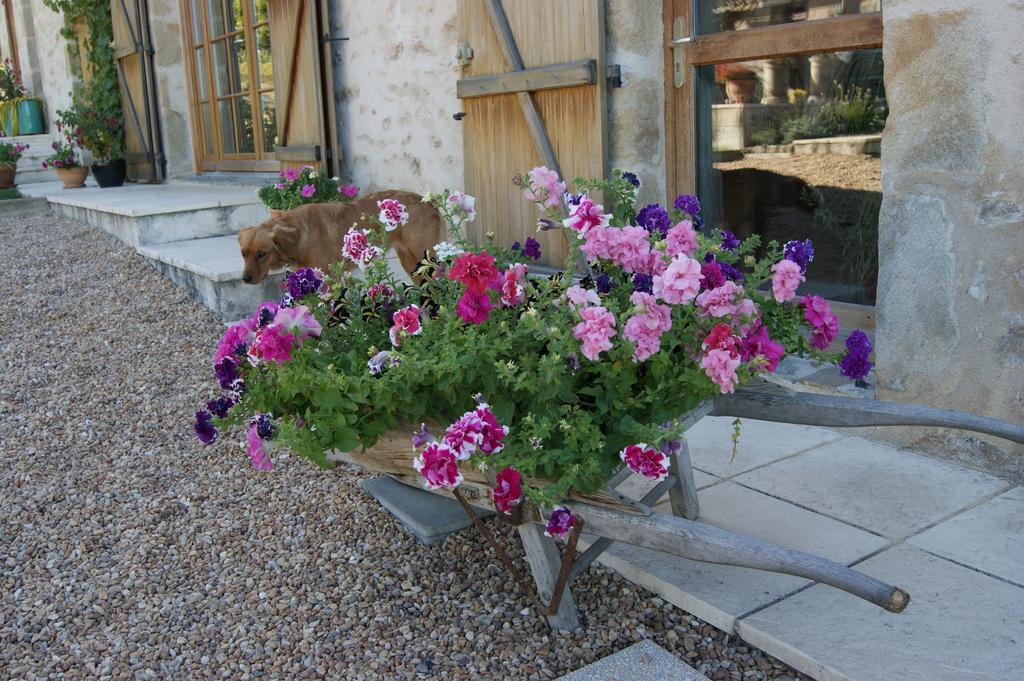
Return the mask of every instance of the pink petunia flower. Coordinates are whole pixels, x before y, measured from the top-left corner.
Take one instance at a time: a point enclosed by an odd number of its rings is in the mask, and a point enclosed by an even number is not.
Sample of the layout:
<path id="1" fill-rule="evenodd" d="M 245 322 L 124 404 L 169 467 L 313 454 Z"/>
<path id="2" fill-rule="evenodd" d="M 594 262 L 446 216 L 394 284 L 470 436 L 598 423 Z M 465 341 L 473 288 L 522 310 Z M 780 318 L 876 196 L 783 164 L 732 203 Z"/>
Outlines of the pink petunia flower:
<path id="1" fill-rule="evenodd" d="M 218 364 L 226 357 L 233 357 L 237 349 L 240 345 L 247 345 L 253 341 L 255 325 L 249 320 L 243 320 L 226 328 L 218 347 L 214 359 L 214 365 Z"/>
<path id="2" fill-rule="evenodd" d="M 359 192 L 359 187 L 354 184 L 348 184 L 338 188 L 338 193 L 349 198 L 353 198 L 357 196 Z"/>
<path id="3" fill-rule="evenodd" d="M 475 197 L 468 195 L 461 191 L 453 191 L 448 196 L 446 200 L 449 205 L 453 215 L 463 221 L 470 222 L 474 220 L 476 216 L 475 207 Z"/>
<path id="4" fill-rule="evenodd" d="M 774 372 L 785 352 L 785 348 L 782 344 L 775 341 L 770 338 L 767 327 L 759 323 L 756 327 L 743 338 L 740 343 L 740 352 L 742 361 L 759 367 L 769 372 Z"/>
<path id="5" fill-rule="evenodd" d="M 524 192 L 524 196 L 535 203 L 540 207 L 556 207 L 560 205 L 563 194 L 566 190 L 566 184 L 560 180 L 556 172 L 540 165 L 530 170 L 527 176 L 528 185 Z"/>
<path id="6" fill-rule="evenodd" d="M 480 403 L 473 412 L 480 420 L 483 425 L 482 435 L 482 439 L 479 446 L 481 451 L 486 454 L 490 454 L 500 452 L 504 447 L 503 442 L 510 429 L 500 424 L 495 416 L 486 403 Z"/>
<path id="7" fill-rule="evenodd" d="M 389 335 L 392 345 L 399 346 L 405 336 L 417 335 L 421 333 L 420 310 L 418 306 L 414 305 L 410 305 L 396 311 L 392 316 L 393 325 L 389 330 Z"/>
<path id="8" fill-rule="evenodd" d="M 273 362 L 279 365 L 290 360 L 292 349 L 296 346 L 295 336 L 285 328 L 279 325 L 271 324 L 258 331 L 249 347 L 248 354 L 250 362 L 255 365 L 261 362 Z"/>
<path id="9" fill-rule="evenodd" d="M 653 292 L 656 297 L 670 304 L 680 304 L 688 302 L 697 296 L 702 277 L 700 262 L 682 254 L 674 256 L 664 272 L 653 277 Z"/>
<path id="10" fill-rule="evenodd" d="M 496 485 L 492 490 L 492 498 L 498 510 L 504 513 L 509 513 L 512 507 L 523 501 L 522 476 L 516 469 L 507 466 L 496 475 Z"/>
<path id="11" fill-rule="evenodd" d="M 446 445 L 436 442 L 432 442 L 413 460 L 413 468 L 423 475 L 426 489 L 454 489 L 462 482 L 463 477 L 459 469 L 458 462 L 452 450 Z"/>
<path id="12" fill-rule="evenodd" d="M 489 318 L 489 312 L 494 307 L 486 290 L 478 293 L 468 288 L 467 288 L 459 299 L 456 311 L 458 315 L 464 322 L 476 324 L 481 324 Z"/>
<path id="13" fill-rule="evenodd" d="M 821 350 L 827 350 L 838 334 L 839 328 L 839 318 L 831 311 L 829 303 L 823 297 L 815 295 L 802 297 L 801 304 L 804 308 L 804 316 L 813 333 L 809 342 L 811 346 Z"/>
<path id="14" fill-rule="evenodd" d="M 263 472 L 272 470 L 273 465 L 263 446 L 263 442 L 258 433 L 258 426 L 254 424 L 250 426 L 247 432 L 248 455 L 251 461 L 252 467 Z"/>
<path id="15" fill-rule="evenodd" d="M 600 305 L 600 299 L 597 291 L 590 289 L 585 289 L 578 285 L 573 285 L 567 289 L 564 295 L 570 310 L 574 311 L 590 306 Z"/>
<path id="16" fill-rule="evenodd" d="M 698 248 L 698 244 L 696 232 L 693 227 L 691 220 L 683 220 L 668 230 L 666 237 L 666 253 L 671 257 L 681 254 L 692 257 Z"/>
<path id="17" fill-rule="evenodd" d="M 525 288 L 525 283 L 527 268 L 525 264 L 518 263 L 512 266 L 502 277 L 501 294 L 500 299 L 503 306 L 510 307 L 515 306 L 524 302 L 526 297 Z"/>
<path id="18" fill-rule="evenodd" d="M 712 381 L 718 385 L 722 394 L 734 392 L 738 379 L 736 372 L 741 359 L 732 352 L 722 349 L 714 349 L 707 352 L 701 362 L 701 366 Z"/>
<path id="19" fill-rule="evenodd" d="M 281 174 L 282 178 L 289 182 L 294 181 L 299 178 L 299 170 L 292 168 L 286 168 Z"/>
<path id="20" fill-rule="evenodd" d="M 474 412 L 467 412 L 448 427 L 442 439 L 443 443 L 450 449 L 458 460 L 468 460 L 477 450 L 483 442 L 484 421 Z"/>
<path id="21" fill-rule="evenodd" d="M 300 191 L 300 195 L 304 198 L 308 198 L 312 197 L 315 193 L 316 189 L 315 185 L 307 184 L 302 187 Z"/>
<path id="22" fill-rule="evenodd" d="M 596 204 L 588 197 L 584 196 L 578 205 L 573 208 L 568 218 L 563 221 L 563 225 L 576 231 L 580 235 L 586 235 L 593 227 L 608 227 L 611 215 L 603 213 L 603 206 Z"/>
<path id="23" fill-rule="evenodd" d="M 343 236 L 342 255 L 351 260 L 362 269 L 374 259 L 382 254 L 381 249 L 375 246 L 369 244 L 366 231 L 354 228 L 352 228 Z"/>
<path id="24" fill-rule="evenodd" d="M 736 298 L 745 294 L 744 288 L 731 281 L 726 280 L 719 287 L 700 293 L 695 300 L 698 310 L 698 316 L 705 317 L 726 317 L 736 315 L 740 308 Z M 744 310 L 749 312 L 750 306 L 744 304 Z"/>
<path id="25" fill-rule="evenodd" d="M 288 308 L 280 308 L 273 319 L 272 326 L 280 326 L 292 333 L 297 343 L 311 337 L 320 336 L 322 332 L 322 327 L 306 306 L 301 305 Z"/>
<path id="26" fill-rule="evenodd" d="M 638 362 L 644 361 L 660 350 L 660 336 L 672 328 L 671 309 L 666 305 L 658 304 L 653 295 L 642 292 L 634 292 L 629 300 L 639 309 L 638 313 L 628 319 L 623 331 L 623 337 L 634 343 L 633 361 Z"/>
<path id="27" fill-rule="evenodd" d="M 384 226 L 385 230 L 390 232 L 407 223 L 409 219 L 409 215 L 404 205 L 396 200 L 392 199 L 384 199 L 377 202 L 377 205 L 380 210 L 379 217 Z"/>
<path id="28" fill-rule="evenodd" d="M 612 345 L 610 339 L 616 335 L 614 315 L 603 306 L 592 306 L 580 309 L 579 314 L 582 321 L 574 327 L 574 337 L 582 342 L 582 352 L 584 356 L 593 361 L 598 360 L 600 353 L 610 349 Z"/>
<path id="29" fill-rule="evenodd" d="M 644 443 L 638 443 L 624 448 L 620 453 L 620 457 L 632 471 L 654 481 L 660 481 L 666 478 L 668 474 L 668 457 L 663 453 Z"/>
<path id="30" fill-rule="evenodd" d="M 724 323 L 719 323 L 713 327 L 711 331 L 702 344 L 702 348 L 707 351 L 716 350 L 723 350 L 733 355 L 738 356 L 737 346 L 738 340 L 734 334 L 732 327 L 728 324 Z"/>
<path id="31" fill-rule="evenodd" d="M 780 303 L 792 300 L 795 296 L 798 287 L 805 279 L 798 264 L 789 260 L 784 259 L 772 265 L 772 286 L 774 299 Z"/>

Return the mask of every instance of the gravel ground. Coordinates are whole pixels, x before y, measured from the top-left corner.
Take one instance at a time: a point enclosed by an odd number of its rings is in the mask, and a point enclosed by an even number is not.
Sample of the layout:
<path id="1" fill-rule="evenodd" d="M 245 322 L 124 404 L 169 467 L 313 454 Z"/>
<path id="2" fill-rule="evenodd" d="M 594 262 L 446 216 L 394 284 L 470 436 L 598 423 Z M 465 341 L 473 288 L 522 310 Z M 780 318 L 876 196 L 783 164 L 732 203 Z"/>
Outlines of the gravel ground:
<path id="1" fill-rule="evenodd" d="M 875 192 L 881 192 L 880 158 L 864 155 L 814 154 L 787 156 L 775 156 L 755 154 L 749 154 L 741 160 L 714 164 L 716 169 L 724 171 L 751 168 L 775 172 L 781 175 L 797 177 L 809 185 L 817 187 L 827 187 Z"/>
<path id="2" fill-rule="evenodd" d="M 649 637 L 716 679 L 791 678 L 799 676 L 779 662 L 650 595 L 604 569 L 592 568 L 576 586 L 584 627 L 578 633 L 552 632 L 532 613 L 481 537 L 467 529 L 435 548 L 418 545 L 357 486 L 364 473 L 347 467 L 326 473 L 295 457 L 280 457 L 272 474 L 253 472 L 231 433 L 211 447 L 202 447 L 190 433 L 190 415 L 213 394 L 208 361 L 222 327 L 211 314 L 149 268 L 137 254 L 97 230 L 47 215 L 0 220 L 0 294 L 8 303 L 0 308 L 0 443 L 5 461 L 0 477 L 0 678 L 159 678 L 550 679 Z M 504 528 L 500 539 L 519 560 L 523 552 Z"/>

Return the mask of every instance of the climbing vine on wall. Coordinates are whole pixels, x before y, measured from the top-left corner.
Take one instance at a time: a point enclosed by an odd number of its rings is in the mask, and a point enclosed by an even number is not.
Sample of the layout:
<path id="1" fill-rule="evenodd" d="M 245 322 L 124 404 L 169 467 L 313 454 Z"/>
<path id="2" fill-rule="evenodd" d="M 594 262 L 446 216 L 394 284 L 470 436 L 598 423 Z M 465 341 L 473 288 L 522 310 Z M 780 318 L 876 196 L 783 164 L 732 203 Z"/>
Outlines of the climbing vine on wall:
<path id="1" fill-rule="evenodd" d="M 123 120 L 120 92 L 113 47 L 113 27 L 109 0 L 42 0 L 48 8 L 63 15 L 66 22 L 60 33 L 67 41 L 73 72 L 80 82 L 75 91 L 76 98 L 88 107 L 119 120 Z M 86 28 L 84 40 L 80 39 L 75 27 L 82 23 Z M 82 63 L 88 63 L 88 78 L 82 71 Z"/>

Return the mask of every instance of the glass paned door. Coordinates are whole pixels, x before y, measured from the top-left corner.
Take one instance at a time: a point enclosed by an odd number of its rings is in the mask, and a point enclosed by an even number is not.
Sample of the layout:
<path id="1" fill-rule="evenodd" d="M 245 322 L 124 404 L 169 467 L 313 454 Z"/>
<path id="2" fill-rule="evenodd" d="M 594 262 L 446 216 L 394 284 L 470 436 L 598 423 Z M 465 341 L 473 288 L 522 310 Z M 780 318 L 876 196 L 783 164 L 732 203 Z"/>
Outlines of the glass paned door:
<path id="1" fill-rule="evenodd" d="M 197 147 L 201 170 L 277 170 L 281 166 L 274 156 L 277 128 L 267 0 L 188 0 L 193 78 Z"/>
<path id="2" fill-rule="evenodd" d="M 674 90 L 666 122 L 671 135 L 669 163 L 678 164 L 669 181 L 669 192 L 696 190 L 705 208 L 705 219 L 711 228 L 729 229 L 741 237 L 758 234 L 763 244 L 810 238 L 817 253 L 800 293 L 822 295 L 834 301 L 873 306 L 877 276 L 877 225 L 881 201 L 880 140 L 888 111 L 882 78 L 880 6 L 878 0 L 700 0 L 690 6 L 696 10 L 682 21 L 693 29 L 670 45 L 675 63 L 666 80 Z"/>

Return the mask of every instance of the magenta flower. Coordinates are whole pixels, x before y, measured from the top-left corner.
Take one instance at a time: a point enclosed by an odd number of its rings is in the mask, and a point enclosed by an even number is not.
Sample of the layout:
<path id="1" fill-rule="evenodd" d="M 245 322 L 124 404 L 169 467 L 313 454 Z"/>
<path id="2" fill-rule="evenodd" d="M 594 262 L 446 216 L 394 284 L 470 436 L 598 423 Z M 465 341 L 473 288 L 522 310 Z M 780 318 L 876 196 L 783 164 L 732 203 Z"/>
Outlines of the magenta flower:
<path id="1" fill-rule="evenodd" d="M 790 260 L 783 259 L 772 266 L 772 286 L 774 299 L 780 303 L 792 300 L 795 296 L 798 287 L 805 279 L 798 264 Z"/>
<path id="2" fill-rule="evenodd" d="M 214 364 L 218 366 L 225 357 L 232 357 L 236 355 L 239 346 L 247 345 L 253 340 L 255 325 L 251 320 L 243 320 L 227 328 L 218 346 L 214 359 Z"/>
<path id="3" fill-rule="evenodd" d="M 523 499 L 522 476 L 516 469 L 507 466 L 496 475 L 496 485 L 492 490 L 492 498 L 497 509 L 504 513 L 509 513 L 514 505 L 521 503 Z"/>
<path id="4" fill-rule="evenodd" d="M 608 227 L 611 215 L 603 213 L 603 206 L 596 204 L 588 197 L 584 196 L 572 210 L 568 218 L 563 221 L 563 225 L 576 231 L 580 235 L 586 235 L 593 227 Z"/>
<path id="5" fill-rule="evenodd" d="M 404 205 L 396 200 L 392 199 L 384 199 L 377 202 L 377 205 L 380 210 L 379 219 L 383 224 L 386 231 L 390 232 L 407 223 L 409 219 L 409 215 Z"/>
<path id="6" fill-rule="evenodd" d="M 565 538 L 572 528 L 576 519 L 574 514 L 567 507 L 558 505 L 553 508 L 545 530 L 545 535 L 550 537 Z"/>
<path id="7" fill-rule="evenodd" d="M 463 477 L 459 469 L 458 462 L 453 452 L 447 445 L 435 442 L 431 442 L 414 460 L 413 467 L 424 476 L 426 489 L 454 489 L 462 482 Z"/>
<path id="8" fill-rule="evenodd" d="M 458 281 L 464 285 L 468 290 L 478 294 L 483 292 L 490 288 L 500 288 L 500 273 L 495 264 L 495 258 L 485 250 L 478 254 L 469 252 L 460 254 L 453 262 L 448 274 L 449 279 Z"/>
<path id="9" fill-rule="evenodd" d="M 280 308 L 273 319 L 272 326 L 279 326 L 293 334 L 295 340 L 298 344 L 310 337 L 319 336 L 322 332 L 322 326 L 310 312 L 308 308 L 300 305 L 289 308 Z"/>
<path id="10" fill-rule="evenodd" d="M 668 456 L 644 443 L 638 443 L 624 448 L 620 453 L 620 457 L 632 471 L 654 481 L 660 481 L 666 478 L 668 474 Z"/>
<path id="11" fill-rule="evenodd" d="M 697 296 L 702 278 L 700 262 L 681 254 L 674 256 L 664 272 L 655 276 L 653 283 L 653 292 L 656 297 L 670 304 L 681 304 L 691 301 Z"/>
<path id="12" fill-rule="evenodd" d="M 286 168 L 281 174 L 282 178 L 289 182 L 294 181 L 299 178 L 299 170 L 292 168 Z"/>
<path id="13" fill-rule="evenodd" d="M 442 440 L 445 445 L 448 446 L 457 460 L 467 460 L 475 453 L 482 443 L 484 438 L 484 422 L 476 412 L 467 412 L 448 427 Z"/>
<path id="14" fill-rule="evenodd" d="M 421 333 L 420 310 L 418 306 L 414 305 L 410 305 L 396 311 L 392 316 L 393 325 L 389 330 L 389 335 L 392 345 L 399 346 L 405 336 L 417 335 Z"/>
<path id="15" fill-rule="evenodd" d="M 247 432 L 248 455 L 251 461 L 252 467 L 258 470 L 266 472 L 272 469 L 273 465 L 263 446 L 263 441 L 258 432 L 259 426 L 254 423 L 249 428 Z"/>
<path id="16" fill-rule="evenodd" d="M 500 292 L 501 294 L 500 299 L 503 306 L 512 307 L 520 304 L 524 302 L 526 297 L 525 291 L 525 287 L 527 267 L 525 264 L 515 264 L 503 274 Z"/>
<path id="17" fill-rule="evenodd" d="M 308 198 L 312 197 L 316 193 L 316 189 L 315 185 L 307 184 L 303 185 L 300 191 L 300 195 L 304 198 Z"/>
<path id="18" fill-rule="evenodd" d="M 348 184 L 340 187 L 339 186 L 338 193 L 349 198 L 353 198 L 357 196 L 359 192 L 359 187 L 353 184 Z"/>
<path id="19" fill-rule="evenodd" d="M 582 321 L 574 327 L 574 337 L 582 342 L 581 350 L 584 356 L 593 361 L 597 361 L 601 352 L 608 350 L 612 347 L 610 339 L 616 335 L 614 315 L 603 306 L 592 306 L 578 310 Z"/>
<path id="20" fill-rule="evenodd" d="M 481 324 L 488 319 L 490 310 L 494 307 L 486 290 L 477 294 L 472 290 L 467 288 L 459 299 L 456 310 L 459 317 L 465 322 L 475 324 Z"/>
<path id="21" fill-rule="evenodd" d="M 352 228 L 343 236 L 342 255 L 355 263 L 361 270 L 363 268 L 382 253 L 380 248 L 369 244 L 366 231 L 354 228 Z"/>
<path id="22" fill-rule="evenodd" d="M 839 319 L 831 310 L 828 302 L 820 296 L 811 295 L 802 297 L 801 304 L 804 308 L 804 317 L 812 331 L 810 345 L 820 350 L 827 350 L 839 332 Z"/>
<path id="23" fill-rule="evenodd" d="M 743 362 L 760 365 L 769 372 L 774 372 L 785 351 L 784 346 L 770 338 L 767 327 L 759 323 L 755 329 L 749 333 L 741 340 L 740 347 L 741 357 Z"/>
<path id="24" fill-rule="evenodd" d="M 501 425 L 487 403 L 480 403 L 472 413 L 478 417 L 482 423 L 481 440 L 478 446 L 483 454 L 490 454 L 500 452 L 503 448 L 503 441 L 509 431 L 509 427 Z"/>
<path id="25" fill-rule="evenodd" d="M 296 344 L 295 336 L 285 328 L 279 325 L 272 324 L 257 332 L 255 339 L 249 346 L 248 355 L 250 361 L 254 365 L 264 361 L 273 362 L 278 365 L 291 360 L 291 352 Z"/>

